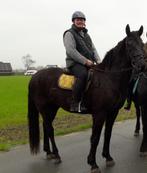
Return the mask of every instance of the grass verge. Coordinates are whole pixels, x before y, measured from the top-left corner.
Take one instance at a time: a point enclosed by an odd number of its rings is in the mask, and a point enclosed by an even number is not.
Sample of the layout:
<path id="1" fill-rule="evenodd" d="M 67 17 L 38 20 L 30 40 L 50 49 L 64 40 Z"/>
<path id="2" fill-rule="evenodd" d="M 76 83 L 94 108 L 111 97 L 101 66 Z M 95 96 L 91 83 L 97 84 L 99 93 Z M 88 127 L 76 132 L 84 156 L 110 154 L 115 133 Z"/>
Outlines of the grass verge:
<path id="1" fill-rule="evenodd" d="M 56 118 L 54 122 L 55 134 L 56 135 L 64 135 L 70 133 L 81 131 L 86 129 L 91 128 L 92 123 L 91 116 L 92 115 L 86 115 L 72 114 L 60 109 Z M 24 124 L 14 125 L 0 129 L 0 150 L 2 151 L 6 151 L 10 150 L 13 147 L 17 145 L 24 144 L 28 143 L 28 130 L 27 123 Z M 131 111 L 127 112 L 122 109 L 119 114 L 116 120 L 117 121 L 123 121 L 125 120 L 134 118 L 134 106 Z M 41 136 L 42 138 L 42 121 L 40 124 Z"/>

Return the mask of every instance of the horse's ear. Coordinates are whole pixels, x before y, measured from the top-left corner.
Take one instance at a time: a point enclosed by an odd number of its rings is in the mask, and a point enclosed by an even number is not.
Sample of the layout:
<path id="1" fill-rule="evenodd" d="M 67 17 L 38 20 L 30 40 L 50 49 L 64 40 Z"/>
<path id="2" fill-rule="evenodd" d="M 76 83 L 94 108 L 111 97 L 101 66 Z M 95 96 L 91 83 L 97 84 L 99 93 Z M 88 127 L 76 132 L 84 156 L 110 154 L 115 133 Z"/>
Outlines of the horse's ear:
<path id="1" fill-rule="evenodd" d="M 139 34 L 139 36 L 141 36 L 143 32 L 143 26 L 141 26 L 138 32 Z"/>
<path id="2" fill-rule="evenodd" d="M 128 37 L 130 33 L 130 27 L 128 23 L 126 26 L 126 33 Z"/>

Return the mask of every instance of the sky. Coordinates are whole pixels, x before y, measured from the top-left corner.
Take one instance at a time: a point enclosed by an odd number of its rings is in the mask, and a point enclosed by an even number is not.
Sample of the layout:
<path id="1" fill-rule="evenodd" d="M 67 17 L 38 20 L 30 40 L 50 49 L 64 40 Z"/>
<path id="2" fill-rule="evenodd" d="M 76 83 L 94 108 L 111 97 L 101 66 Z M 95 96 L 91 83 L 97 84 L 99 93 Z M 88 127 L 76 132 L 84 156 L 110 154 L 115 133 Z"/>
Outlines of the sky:
<path id="1" fill-rule="evenodd" d="M 64 45 L 63 44 L 63 35 L 64 31 L 70 28 L 72 24 L 71 19 L 73 12 L 77 11 L 81 11 L 85 14 L 86 18 L 86 26 L 96 48 L 99 54 L 101 59 L 103 59 L 107 51 L 108 51 L 112 48 L 120 41 L 126 36 L 125 29 L 126 25 L 129 24 L 131 30 L 138 30 L 142 24 L 144 28 L 142 38 L 145 43 L 147 40 L 146 36 L 147 28 L 147 1 L 145 0 L 98 0 L 93 0 L 89 1 L 83 0 L 23 0 L 0 0 L 0 61 L 5 62 L 10 62 L 13 69 L 25 68 L 21 58 L 29 53 L 35 62 L 34 66 L 58 65 L 64 68 L 65 64 L 65 58 L 66 58 Z"/>

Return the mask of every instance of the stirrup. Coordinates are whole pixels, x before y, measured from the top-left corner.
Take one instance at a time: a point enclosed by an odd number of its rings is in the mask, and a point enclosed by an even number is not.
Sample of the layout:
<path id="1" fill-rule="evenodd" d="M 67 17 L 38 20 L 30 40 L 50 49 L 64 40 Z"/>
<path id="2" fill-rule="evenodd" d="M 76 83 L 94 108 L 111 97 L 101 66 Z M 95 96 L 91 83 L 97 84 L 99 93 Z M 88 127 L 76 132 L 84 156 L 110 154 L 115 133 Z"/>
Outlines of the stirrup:
<path id="1" fill-rule="evenodd" d="M 86 113 L 88 111 L 87 106 L 86 108 L 84 104 L 82 107 L 82 101 L 80 101 L 79 104 L 79 111 L 82 113 Z"/>
<path id="2" fill-rule="evenodd" d="M 80 113 L 84 113 L 87 112 L 87 108 L 83 105 L 82 107 L 82 101 L 81 101 L 77 103 L 76 104 L 71 106 L 70 108 L 70 112 Z"/>
<path id="3" fill-rule="evenodd" d="M 80 114 L 81 110 L 81 100 L 78 105 L 78 111 Z"/>
<path id="4" fill-rule="evenodd" d="M 80 113 L 81 112 L 80 108 L 81 109 L 80 103 L 77 102 L 77 103 L 72 104 L 70 108 L 71 113 L 72 112 L 76 112 L 75 113 L 77 112 Z"/>

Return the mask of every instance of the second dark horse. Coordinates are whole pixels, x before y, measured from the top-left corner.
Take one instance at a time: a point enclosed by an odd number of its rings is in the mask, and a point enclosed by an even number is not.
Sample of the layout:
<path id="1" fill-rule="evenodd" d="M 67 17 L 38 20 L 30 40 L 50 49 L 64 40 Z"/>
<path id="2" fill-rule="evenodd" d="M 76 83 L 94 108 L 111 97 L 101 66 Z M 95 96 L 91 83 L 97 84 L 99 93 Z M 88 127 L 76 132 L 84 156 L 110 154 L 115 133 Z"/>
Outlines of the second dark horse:
<path id="1" fill-rule="evenodd" d="M 126 32 L 127 36 L 121 41 L 112 49 L 106 54 L 102 63 L 93 67 L 93 73 L 91 85 L 90 85 L 88 90 L 85 94 L 85 98 L 86 104 L 88 108 L 88 112 L 92 115 L 93 122 L 92 129 L 92 133 L 90 142 L 91 146 L 87 160 L 89 165 L 91 166 L 91 173 L 100 173 L 100 170 L 96 162 L 96 152 L 100 137 L 102 128 L 105 122 L 104 145 L 102 155 L 106 160 L 107 165 L 113 165 L 114 161 L 110 153 L 109 148 L 112 129 L 114 122 L 119 110 L 123 105 L 127 95 L 127 90 L 129 82 L 131 76 L 132 68 L 139 65 L 140 61 L 144 59 L 143 43 L 140 37 L 143 31 L 142 25 L 138 31 L 130 31 L 129 24 L 126 27 Z M 72 92 L 68 90 L 64 90 L 58 87 L 58 79 L 60 75 L 64 73 L 63 69 L 57 68 L 52 68 L 50 69 L 45 69 L 40 71 L 33 76 L 29 84 L 28 105 L 29 136 L 31 153 L 36 154 L 39 150 L 40 139 L 39 132 L 39 113 L 41 113 L 43 119 L 44 135 L 44 150 L 47 154 L 48 157 L 54 157 L 56 160 L 56 162 L 61 162 L 61 160 L 57 147 L 55 143 L 54 135 L 54 131 L 52 123 L 56 115 L 58 109 L 61 107 L 66 110 L 69 111 L 70 106 L 72 98 Z M 147 144 L 144 148 L 145 151 L 147 151 Z M 50 146 L 50 142 L 52 145 L 52 152 Z"/>
<path id="2" fill-rule="evenodd" d="M 146 68 L 135 78 L 139 78 L 138 83 L 134 88 L 136 81 L 135 79 L 132 86 L 132 83 L 129 89 L 129 92 L 132 92 L 128 94 L 127 102 L 127 106 L 125 106 L 125 109 L 128 110 L 131 108 L 131 102 L 133 101 L 135 106 L 136 114 L 136 124 L 134 134 L 134 136 L 138 136 L 139 135 L 140 127 L 140 118 L 142 118 L 143 130 L 144 136 L 147 136 L 147 118 L 146 113 L 147 115 L 147 111 L 144 111 L 144 113 L 143 113 L 143 109 L 147 110 L 147 104 L 146 106 L 147 100 L 147 87 L 146 89 L 147 83 L 147 68 Z M 147 66 L 147 43 L 144 44 L 145 60 L 145 66 Z M 133 92 L 133 89 L 136 88 L 135 92 Z M 142 144 L 142 148 L 143 146 L 145 142 L 143 142 Z M 145 137 L 143 138 L 147 140 L 147 137 Z M 143 154 L 147 155 L 147 152 Z"/>

